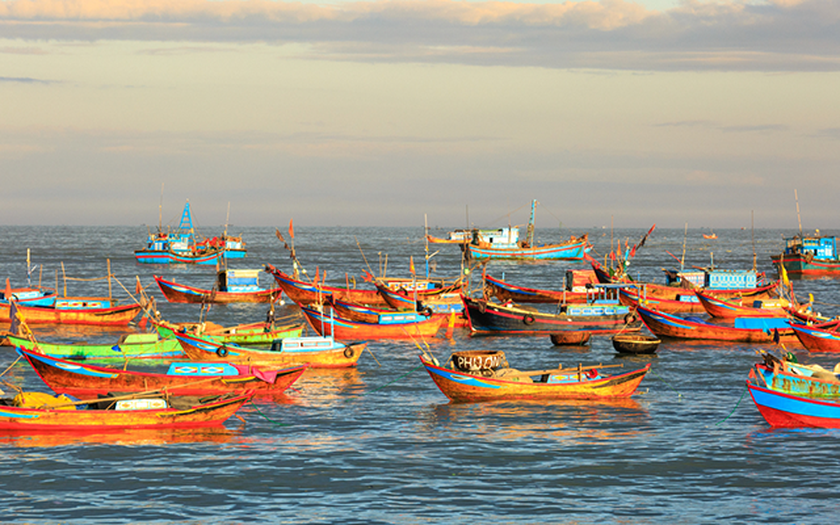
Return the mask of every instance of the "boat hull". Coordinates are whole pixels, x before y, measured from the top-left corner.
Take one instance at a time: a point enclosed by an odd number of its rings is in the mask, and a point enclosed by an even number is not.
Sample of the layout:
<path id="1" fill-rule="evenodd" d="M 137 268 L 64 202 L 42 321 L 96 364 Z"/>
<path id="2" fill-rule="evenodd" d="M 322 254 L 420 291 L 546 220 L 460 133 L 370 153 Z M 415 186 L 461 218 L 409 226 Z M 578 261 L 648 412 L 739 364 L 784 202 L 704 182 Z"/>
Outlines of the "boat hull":
<path id="1" fill-rule="evenodd" d="M 11 345 L 23 350 L 45 354 L 53 357 L 75 361 L 100 360 L 149 359 L 167 359 L 183 357 L 184 355 L 180 345 L 175 339 L 165 339 L 161 338 L 152 343 L 131 343 L 101 344 L 94 345 L 77 343 L 71 344 L 62 344 L 40 341 L 36 343 L 28 339 L 8 334 L 7 339 Z"/>
<path id="2" fill-rule="evenodd" d="M 782 264 L 789 277 L 802 278 L 840 277 L 840 259 L 826 259 L 810 258 L 800 255 L 779 255 L 770 257 L 778 270 Z"/>
<path id="3" fill-rule="evenodd" d="M 551 314 L 500 305 L 482 300 L 463 297 L 472 333 L 484 335 L 496 334 L 519 335 L 546 334 L 565 331 L 585 331 L 595 335 L 615 333 L 621 331 L 639 331 L 643 323 L 625 307 L 617 305 L 600 307 L 596 305 L 592 306 L 593 315 L 583 315 Z M 575 305 L 585 311 L 589 305 Z"/>
<path id="4" fill-rule="evenodd" d="M 367 343 L 344 344 L 336 342 L 334 346 L 324 349 L 314 347 L 308 350 L 305 344 L 293 351 L 273 351 L 258 349 L 253 349 L 220 343 L 213 340 L 187 334 L 177 333 L 176 337 L 180 343 L 184 352 L 191 360 L 204 362 L 209 361 L 232 363 L 260 367 L 306 365 L 311 368 L 347 368 L 356 366 L 358 360 Z"/>
<path id="5" fill-rule="evenodd" d="M 754 402 L 760 413 L 771 427 L 788 428 L 811 427 L 822 428 L 840 428 L 840 402 L 824 400 L 790 394 L 773 390 L 755 385 L 748 381 L 747 386 Z"/>
<path id="6" fill-rule="evenodd" d="M 737 328 L 733 326 L 718 325 L 690 320 L 638 305 L 637 311 L 647 328 L 653 333 L 660 337 L 666 337 L 678 339 L 711 340 L 738 342 L 763 343 L 774 343 L 777 332 L 780 341 L 789 343 L 798 341 L 791 327 L 773 330 L 767 330 L 759 328 Z"/>
<path id="7" fill-rule="evenodd" d="M 193 406 L 186 409 L 177 409 L 173 408 L 144 410 L 56 410 L 7 406 L 0 406 L 0 429 L 36 431 L 45 430 L 75 430 L 165 428 L 189 428 L 220 425 L 234 414 L 242 405 L 253 397 L 252 392 L 244 395 Z"/>
<path id="8" fill-rule="evenodd" d="M 205 325 L 200 334 L 195 331 L 202 325 L 195 323 L 174 324 L 166 322 L 153 322 L 160 337 L 165 339 L 170 338 L 175 341 L 174 335 L 175 331 L 182 331 L 211 338 L 219 342 L 243 345 L 270 345 L 273 341 L 290 337 L 300 337 L 303 331 L 303 323 L 298 323 L 276 327 L 270 327 L 266 329 L 266 323 L 254 323 L 225 327 L 213 328 Z"/>
<path id="9" fill-rule="evenodd" d="M 322 336 L 332 336 L 339 340 L 348 341 L 390 339 L 405 339 L 434 337 L 440 329 L 445 318 L 444 316 L 434 316 L 413 322 L 383 324 L 379 323 L 369 323 L 350 320 L 342 317 L 328 315 L 307 307 L 301 307 L 302 312 L 314 330 Z"/>
<path id="10" fill-rule="evenodd" d="M 296 279 L 268 264 L 264 270 L 273 276 L 278 285 L 289 298 L 299 305 L 310 305 L 325 301 L 325 296 L 332 295 L 338 300 L 354 303 L 384 307 L 388 306 L 377 290 L 362 290 L 347 288 L 342 288 L 320 285 L 316 286 Z"/>
<path id="11" fill-rule="evenodd" d="M 473 244 L 462 244 L 467 258 L 475 260 L 580 260 L 584 258 L 588 244 L 587 239 L 579 239 L 563 243 L 531 247 L 503 248 L 483 247 Z"/>
<path id="12" fill-rule="evenodd" d="M 197 363 L 181 363 L 172 365 L 182 373 L 177 375 L 138 372 L 80 364 L 28 351 L 19 351 L 27 360 L 41 379 L 56 393 L 78 396 L 90 396 L 115 392 L 134 393 L 154 391 L 165 391 L 173 395 L 209 395 L 252 390 L 258 394 L 280 394 L 299 378 L 306 369 L 305 365 L 278 370 L 237 370 L 237 375 L 221 375 L 226 371 L 220 366 L 202 366 Z"/>
<path id="13" fill-rule="evenodd" d="M 556 291 L 522 287 L 485 275 L 484 280 L 484 293 L 485 297 L 495 297 L 502 302 L 511 301 L 519 303 L 576 303 L 585 302 L 587 298 L 587 292 Z"/>
<path id="14" fill-rule="evenodd" d="M 230 292 L 202 289 L 166 280 L 158 276 L 153 276 L 162 292 L 170 303 L 189 303 L 202 304 L 209 303 L 218 304 L 241 303 L 269 303 L 279 299 L 282 292 L 281 287 L 249 292 Z"/>
<path id="15" fill-rule="evenodd" d="M 832 329 L 824 329 L 797 323 L 791 323 L 791 326 L 802 345 L 811 352 L 827 352 L 836 353 L 840 352 L 840 333 L 837 329 L 837 325 Z"/>
<path id="16" fill-rule="evenodd" d="M 588 379 L 584 373 L 581 377 L 570 369 L 570 377 L 561 382 L 553 383 L 508 381 L 461 372 L 437 366 L 421 357 L 421 361 L 434 382 L 445 396 L 454 402 L 465 402 L 499 400 L 579 399 L 601 399 L 631 397 L 649 369 L 650 364 L 641 369 L 624 374 Z M 566 372 L 557 375 L 565 376 Z"/>
<path id="17" fill-rule="evenodd" d="M 17 309 L 19 313 L 25 320 L 27 324 L 66 324 L 104 326 L 121 326 L 128 325 L 140 312 L 142 308 L 140 305 L 131 305 L 108 307 L 101 307 L 90 308 L 70 302 L 63 306 L 56 307 L 26 306 L 18 305 Z M 10 304 L 0 304 L 0 322 L 10 322 Z"/>

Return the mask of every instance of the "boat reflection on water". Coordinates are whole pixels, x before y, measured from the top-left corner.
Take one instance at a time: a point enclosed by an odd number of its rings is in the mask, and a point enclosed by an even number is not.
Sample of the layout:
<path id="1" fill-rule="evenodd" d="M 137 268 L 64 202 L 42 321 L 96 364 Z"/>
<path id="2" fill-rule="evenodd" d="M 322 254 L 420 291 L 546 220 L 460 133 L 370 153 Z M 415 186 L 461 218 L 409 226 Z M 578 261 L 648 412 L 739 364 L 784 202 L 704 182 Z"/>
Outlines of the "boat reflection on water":
<path id="1" fill-rule="evenodd" d="M 461 403 L 452 402 L 432 407 L 425 415 L 425 424 L 432 436 L 444 430 L 468 439 L 486 439 L 512 441 L 527 439 L 561 439 L 569 443 L 590 443 L 603 440 L 637 438 L 645 433 L 650 424 L 648 410 L 635 398 L 616 398 L 599 400 L 528 400 Z"/>
<path id="2" fill-rule="evenodd" d="M 300 393 L 301 395 L 295 398 L 295 404 L 307 404 L 311 403 L 318 404 L 328 401 L 337 400 L 344 397 L 363 393 L 366 384 L 361 380 L 361 374 L 355 366 L 351 368 L 323 369 L 317 368 L 308 368 L 304 373 L 285 393 L 286 398 Z"/>
<path id="3" fill-rule="evenodd" d="M 243 424 L 232 418 L 227 424 L 233 426 L 233 422 L 240 423 L 235 431 L 223 426 L 175 429 L 119 429 L 104 431 L 57 431 L 53 430 L 35 431 L 29 429 L 20 431 L 4 430 L 0 432 L 0 444 L 26 448 L 33 448 L 63 446 L 118 445 L 132 446 L 145 445 L 163 445 L 181 443 L 228 443 L 240 437 Z"/>

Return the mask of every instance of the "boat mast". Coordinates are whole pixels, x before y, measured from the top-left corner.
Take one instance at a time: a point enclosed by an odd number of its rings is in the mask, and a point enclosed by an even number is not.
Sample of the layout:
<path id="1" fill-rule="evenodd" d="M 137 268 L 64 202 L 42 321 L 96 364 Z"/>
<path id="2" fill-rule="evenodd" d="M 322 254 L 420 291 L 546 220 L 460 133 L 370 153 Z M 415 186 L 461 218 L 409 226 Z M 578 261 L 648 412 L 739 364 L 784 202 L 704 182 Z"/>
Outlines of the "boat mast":
<path id="1" fill-rule="evenodd" d="M 751 212 L 751 220 L 752 224 L 751 226 L 752 234 L 751 232 L 752 237 L 753 255 L 753 265 L 752 270 L 754 273 L 757 269 L 757 257 L 755 245 L 754 226 L 754 209 Z"/>
<path id="2" fill-rule="evenodd" d="M 684 264 L 686 248 L 687 230 L 687 221 L 685 224 L 684 239 L 683 246 L 681 263 L 681 267 L 680 272 L 684 271 Z"/>
<path id="3" fill-rule="evenodd" d="M 797 189 L 794 190 L 795 194 L 796 210 L 797 214 L 800 238 L 802 238 L 802 229 L 800 213 L 798 198 Z"/>
<path id="4" fill-rule="evenodd" d="M 526 238 L 527 236 L 529 246 L 533 246 L 534 229 L 535 215 L 535 209 L 537 201 L 536 199 L 533 199 L 531 205 L 531 210 L 529 222 L 527 229 Z"/>
<path id="5" fill-rule="evenodd" d="M 158 232 L 162 234 L 162 204 L 163 194 L 164 184 L 162 181 L 161 188 L 161 192 L 159 206 L 159 227 Z"/>

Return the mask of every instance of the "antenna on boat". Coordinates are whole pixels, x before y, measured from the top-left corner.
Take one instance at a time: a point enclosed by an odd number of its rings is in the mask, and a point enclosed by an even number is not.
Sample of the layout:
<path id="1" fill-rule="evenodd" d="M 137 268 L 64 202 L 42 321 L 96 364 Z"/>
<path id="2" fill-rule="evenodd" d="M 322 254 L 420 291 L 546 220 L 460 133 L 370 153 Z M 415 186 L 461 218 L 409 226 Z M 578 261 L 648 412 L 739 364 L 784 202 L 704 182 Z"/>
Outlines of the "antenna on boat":
<path id="1" fill-rule="evenodd" d="M 227 208 L 227 212 L 225 226 L 223 233 L 223 238 L 227 238 L 227 231 L 229 223 L 230 206 L 230 202 L 229 200 Z"/>
<path id="2" fill-rule="evenodd" d="M 684 238 L 682 254 L 681 265 L 681 272 L 684 271 L 684 264 L 686 248 L 687 230 L 687 221 L 685 224 Z"/>
<path id="3" fill-rule="evenodd" d="M 529 222 L 528 224 L 526 238 L 527 236 L 529 246 L 533 246 L 534 229 L 535 217 L 535 211 L 537 200 L 533 198 L 531 205 L 531 210 Z"/>
<path id="4" fill-rule="evenodd" d="M 754 209 L 751 212 L 751 231 L 753 251 L 753 265 L 752 269 L 754 273 L 757 269 L 757 257 L 755 245 L 754 226 Z"/>
<path id="5" fill-rule="evenodd" d="M 797 189 L 794 189 L 795 195 L 795 199 L 797 215 L 798 220 L 800 239 L 802 236 L 802 229 L 800 213 L 799 205 L 798 200 L 798 196 Z"/>
<path id="6" fill-rule="evenodd" d="M 164 184 L 162 181 L 161 188 L 161 192 L 159 206 L 159 232 L 162 232 L 162 204 L 163 196 Z"/>

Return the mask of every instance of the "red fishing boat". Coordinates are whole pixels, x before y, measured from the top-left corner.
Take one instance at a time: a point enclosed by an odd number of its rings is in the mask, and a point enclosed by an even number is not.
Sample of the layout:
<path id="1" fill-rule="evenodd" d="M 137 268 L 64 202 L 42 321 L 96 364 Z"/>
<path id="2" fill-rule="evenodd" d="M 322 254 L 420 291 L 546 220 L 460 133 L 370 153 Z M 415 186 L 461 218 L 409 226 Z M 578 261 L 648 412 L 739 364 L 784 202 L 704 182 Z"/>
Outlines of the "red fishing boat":
<path id="1" fill-rule="evenodd" d="M 647 328 L 657 336 L 681 339 L 712 340 L 738 342 L 765 343 L 781 342 L 794 343 L 798 340 L 786 318 L 736 318 L 733 325 L 714 324 L 697 318 L 685 318 L 652 309 L 642 305 L 638 305 L 636 311 L 641 317 Z"/>
<path id="2" fill-rule="evenodd" d="M 159 276 L 153 276 L 160 289 L 169 302 L 176 303 L 220 304 L 233 303 L 267 303 L 279 300 L 283 290 L 279 287 L 267 289 L 259 287 L 257 274 L 260 270 L 225 270 L 218 273 L 217 280 L 212 289 L 204 289 L 175 282 Z"/>
<path id="3" fill-rule="evenodd" d="M 830 352 L 835 353 L 840 352 L 840 321 L 830 321 L 830 322 L 818 325 L 809 325 L 793 322 L 789 323 L 802 345 L 810 352 Z"/>
<path id="4" fill-rule="evenodd" d="M 97 307 L 92 306 L 92 298 L 78 298 L 78 302 L 70 298 L 60 298 L 56 306 L 27 306 L 17 305 L 17 310 L 27 324 L 64 324 L 110 326 L 120 326 L 127 325 L 139 314 L 142 309 L 140 305 L 107 306 Z M 0 322 L 10 322 L 10 304 L 0 304 Z M 111 304 L 111 300 L 103 297 L 102 304 Z"/>
<path id="5" fill-rule="evenodd" d="M 762 300 L 758 299 L 738 298 L 724 299 L 718 298 L 704 290 L 697 289 L 695 294 L 705 310 L 710 316 L 720 318 L 753 317 L 786 317 L 790 302 L 783 298 Z"/>
<path id="6" fill-rule="evenodd" d="M 266 265 L 265 271 L 274 277 L 278 285 L 289 298 L 299 305 L 308 305 L 323 302 L 326 296 L 331 295 L 340 300 L 349 302 L 375 306 L 387 306 L 387 304 L 379 293 L 375 290 L 362 290 L 348 287 L 344 288 L 328 286 L 318 283 L 307 283 L 294 278 L 270 265 Z"/>
<path id="7" fill-rule="evenodd" d="M 587 296 L 585 285 L 599 283 L 593 272 L 587 272 L 581 275 L 580 271 L 567 270 L 566 287 L 562 290 L 551 290 L 525 287 L 512 284 L 488 275 L 484 275 L 484 292 L 485 298 L 495 297 L 501 302 L 511 301 L 519 303 L 579 303 L 586 302 Z M 580 275 L 583 279 L 583 285 L 576 281 Z"/>
<path id="8" fill-rule="evenodd" d="M 172 395 L 184 395 L 199 396 L 252 390 L 259 394 L 280 394 L 302 375 L 307 366 L 302 365 L 281 369 L 261 369 L 250 366 L 221 363 L 180 362 L 172 363 L 166 373 L 139 372 L 84 364 L 51 357 L 21 349 L 19 351 L 27 360 L 41 379 L 55 392 L 79 397 L 89 395 L 107 394 L 111 392 L 129 393 L 155 391 L 167 392 Z"/>
<path id="9" fill-rule="evenodd" d="M 314 330 L 318 333 L 327 336 L 333 336 L 337 339 L 342 340 L 404 339 L 434 337 L 440 329 L 444 320 L 444 316 L 419 317 L 411 312 L 403 312 L 402 319 L 397 313 L 375 323 L 368 322 L 354 321 L 338 315 L 334 312 L 324 313 L 314 308 L 301 306 L 301 310 Z"/>

